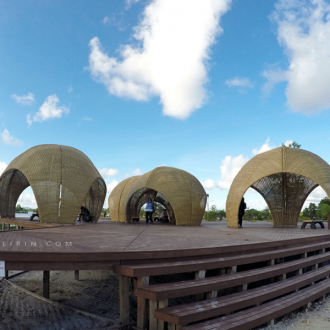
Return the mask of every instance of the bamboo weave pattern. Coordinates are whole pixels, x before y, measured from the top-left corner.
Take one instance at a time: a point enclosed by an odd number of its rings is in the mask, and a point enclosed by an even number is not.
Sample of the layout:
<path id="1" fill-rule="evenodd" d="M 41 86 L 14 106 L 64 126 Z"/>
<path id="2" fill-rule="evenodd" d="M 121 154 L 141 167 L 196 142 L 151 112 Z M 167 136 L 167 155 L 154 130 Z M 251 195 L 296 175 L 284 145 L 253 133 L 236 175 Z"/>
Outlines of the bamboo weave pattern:
<path id="1" fill-rule="evenodd" d="M 279 147 L 277 148 L 257 155 L 244 165 L 233 181 L 227 199 L 226 206 L 227 222 L 229 227 L 238 227 L 238 211 L 241 199 L 248 188 L 251 187 L 258 191 L 265 199 L 271 212 L 274 225 L 297 225 L 299 213 L 308 195 L 319 185 L 323 188 L 327 195 L 330 196 L 330 166 L 322 159 L 318 156 L 305 150 L 285 147 Z"/>
<path id="2" fill-rule="evenodd" d="M 23 190 L 29 186 L 31 186 L 35 196 L 39 212 L 40 221 L 47 223 L 58 223 L 75 224 L 81 205 L 86 206 L 94 217 L 95 222 L 98 220 L 106 194 L 106 186 L 103 179 L 93 164 L 85 154 L 74 148 L 66 146 L 49 144 L 36 146 L 26 151 L 17 157 L 10 163 L 5 171 L 0 178 L 0 214 L 2 218 L 8 217 L 15 218 L 15 207 L 18 199 Z"/>

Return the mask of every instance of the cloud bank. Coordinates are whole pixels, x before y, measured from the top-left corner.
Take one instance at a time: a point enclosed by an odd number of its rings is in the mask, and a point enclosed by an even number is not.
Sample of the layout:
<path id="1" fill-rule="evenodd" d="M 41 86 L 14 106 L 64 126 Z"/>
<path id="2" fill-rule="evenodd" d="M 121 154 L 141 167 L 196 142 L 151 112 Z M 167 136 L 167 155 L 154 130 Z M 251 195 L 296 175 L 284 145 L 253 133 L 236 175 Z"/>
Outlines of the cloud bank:
<path id="1" fill-rule="evenodd" d="M 109 177 L 117 175 L 120 172 L 116 169 L 109 168 L 99 169 L 100 174 L 104 177 Z"/>
<path id="2" fill-rule="evenodd" d="M 287 70 L 278 69 L 265 71 L 263 74 L 268 81 L 264 87 L 267 92 L 272 89 L 273 85 L 281 81 L 287 81 L 287 85 L 285 93 L 287 98 L 287 103 L 291 110 L 306 114 L 310 114 L 330 108 L 330 6 L 329 2 L 322 0 L 281 0 L 276 3 L 275 10 L 271 16 L 271 20 L 278 25 L 277 32 L 277 38 L 280 45 L 284 48 L 284 52 L 287 56 L 289 63 Z"/>
<path id="3" fill-rule="evenodd" d="M 222 30 L 219 24 L 220 17 L 229 10 L 231 0 L 153 0 L 144 10 L 141 22 L 134 29 L 134 35 L 137 45 L 126 45 L 122 47 L 120 53 L 122 60 L 107 55 L 103 50 L 99 39 L 95 36 L 90 42 L 89 68 L 93 78 L 97 81 L 104 84 L 110 93 L 119 97 L 127 97 L 139 101 L 146 101 L 158 95 L 163 106 L 163 114 L 177 118 L 185 119 L 194 111 L 202 106 L 208 96 L 204 86 L 207 81 L 207 74 L 206 63 L 209 58 L 210 48 Z"/>

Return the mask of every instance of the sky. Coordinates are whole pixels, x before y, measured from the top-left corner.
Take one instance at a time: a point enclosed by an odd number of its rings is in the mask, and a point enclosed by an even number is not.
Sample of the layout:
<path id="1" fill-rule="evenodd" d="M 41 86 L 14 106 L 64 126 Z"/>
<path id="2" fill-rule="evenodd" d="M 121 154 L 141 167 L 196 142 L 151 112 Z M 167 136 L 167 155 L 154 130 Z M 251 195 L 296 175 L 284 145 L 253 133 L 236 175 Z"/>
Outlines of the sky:
<path id="1" fill-rule="evenodd" d="M 226 198 L 232 181 L 242 166 L 257 154 L 296 140 L 302 148 L 315 153 L 330 163 L 330 2 L 326 0 L 127 0 L 123 1 L 0 0 L 0 173 L 17 156 L 33 146 L 50 143 L 72 146 L 82 151 L 89 157 L 106 181 L 109 194 L 119 182 L 130 176 L 143 174 L 161 165 L 176 167 L 188 171 L 200 180 L 209 195 L 209 205 L 225 208 Z M 251 189 L 245 194 L 248 208 L 263 209 L 266 205 L 262 197 Z M 23 206 L 36 206 L 32 190 L 28 187 L 17 201 Z M 325 195 L 323 189 L 316 189 L 304 203 L 316 202 Z"/>

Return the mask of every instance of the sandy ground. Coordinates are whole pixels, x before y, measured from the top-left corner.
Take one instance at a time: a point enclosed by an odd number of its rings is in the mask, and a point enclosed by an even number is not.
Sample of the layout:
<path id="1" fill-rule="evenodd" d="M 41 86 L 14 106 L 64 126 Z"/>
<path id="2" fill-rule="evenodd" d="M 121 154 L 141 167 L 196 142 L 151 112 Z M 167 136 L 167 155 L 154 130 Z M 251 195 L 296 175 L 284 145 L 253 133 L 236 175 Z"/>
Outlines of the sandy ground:
<path id="1" fill-rule="evenodd" d="M 119 324 L 118 278 L 110 271 L 80 271 L 80 281 L 74 280 L 74 271 L 52 271 L 50 283 L 50 299 L 61 304 L 61 306 L 56 306 L 31 296 L 3 281 L 0 281 L 0 330 L 41 330 L 102 329 L 108 329 Z M 292 313 L 276 321 L 275 325 L 259 328 L 257 330 L 288 330 L 299 329 L 326 330 L 330 329 L 330 295 L 325 302 L 315 302 L 308 310 Z M 31 271 L 12 278 L 10 281 L 38 295 L 42 295 L 42 272 L 35 272 Z M 131 322 L 135 322 L 136 308 L 136 299 L 132 294 L 130 303 L 131 307 Z M 70 307 L 88 312 L 105 318 L 94 318 L 83 315 Z"/>

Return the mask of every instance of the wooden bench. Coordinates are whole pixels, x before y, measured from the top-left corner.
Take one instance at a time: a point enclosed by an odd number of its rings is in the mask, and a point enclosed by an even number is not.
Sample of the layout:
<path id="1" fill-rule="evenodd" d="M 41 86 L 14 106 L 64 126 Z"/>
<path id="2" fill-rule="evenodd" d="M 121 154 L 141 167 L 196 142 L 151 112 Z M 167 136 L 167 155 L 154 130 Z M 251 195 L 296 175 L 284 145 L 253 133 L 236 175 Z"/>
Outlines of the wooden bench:
<path id="1" fill-rule="evenodd" d="M 330 242 L 321 242 L 295 247 L 262 252 L 244 254 L 236 256 L 213 258 L 207 258 L 182 261 L 160 262 L 144 264 L 135 264 L 127 265 L 123 264 L 119 265 L 114 265 L 113 270 L 115 273 L 131 277 L 158 276 L 158 275 L 175 274 L 205 270 L 216 269 L 224 267 L 230 267 L 240 265 L 248 264 L 276 259 L 323 249 L 330 247 Z"/>
<path id="2" fill-rule="evenodd" d="M 322 220 L 304 220 L 301 226 L 301 229 L 304 229 L 308 223 L 309 225 L 310 223 L 311 228 L 316 229 L 316 224 L 319 224 L 323 230 L 325 228 Z"/>
<path id="3" fill-rule="evenodd" d="M 176 261 L 151 263 L 114 265 L 113 269 L 115 273 L 119 274 L 120 290 L 120 319 L 123 324 L 129 322 L 129 307 L 130 277 L 135 278 L 135 287 L 149 286 L 149 276 L 195 272 L 196 279 L 205 277 L 205 271 L 212 269 L 220 269 L 221 274 L 228 272 L 236 272 L 237 265 L 251 264 L 257 262 L 268 261 L 268 265 L 275 265 L 275 259 L 283 260 L 282 258 L 289 256 L 300 255 L 307 258 L 307 253 L 318 250 L 323 252 L 330 247 L 330 242 L 325 241 L 321 241 L 317 243 L 306 244 L 306 245 L 280 249 L 263 252 L 247 253 L 242 255 L 238 255 L 226 257 L 210 258 Z M 138 327 L 143 328 L 147 325 L 148 315 L 148 307 L 147 300 L 141 296 L 137 296 L 138 312 Z M 156 309 L 164 302 L 160 301 L 155 308 Z M 167 307 L 166 302 L 162 307 Z"/>
<path id="4" fill-rule="evenodd" d="M 255 307 L 250 308 L 240 312 L 217 318 L 192 325 L 180 327 L 181 330 L 208 330 L 212 329 L 231 330 L 245 330 L 250 329 L 271 321 L 278 317 L 291 312 L 299 308 L 304 306 L 310 302 L 319 298 L 330 292 L 330 279 L 327 279 L 314 285 L 280 298 Z M 174 329 L 172 326 L 168 329 Z"/>
<path id="5" fill-rule="evenodd" d="M 313 256 L 266 267 L 236 273 L 236 269 L 232 270 L 231 274 L 198 279 L 185 281 L 162 284 L 150 285 L 147 281 L 144 285 L 140 282 L 134 292 L 138 299 L 138 327 L 146 324 L 148 311 L 147 306 L 147 300 L 149 300 L 149 329 L 164 329 L 164 320 L 158 321 L 154 315 L 155 310 L 167 307 L 169 299 L 193 295 L 198 295 L 206 293 L 208 299 L 217 297 L 218 290 L 231 288 L 237 286 L 241 286 L 242 290 L 247 290 L 247 284 L 253 282 L 276 277 L 280 275 L 282 279 L 286 279 L 286 273 L 294 271 L 302 273 L 304 268 L 311 266 L 318 268 L 318 265 L 330 259 L 330 252 Z M 204 273 L 201 277 L 205 277 L 205 270 Z"/>
<path id="6" fill-rule="evenodd" d="M 180 325 L 185 325 L 221 315 L 252 306 L 297 290 L 316 281 L 323 279 L 330 275 L 330 265 L 328 265 L 291 278 L 287 280 L 278 282 L 242 292 L 232 294 L 225 296 L 187 304 L 159 309 L 155 311 L 154 316 L 159 320 L 165 321 L 171 324 Z"/>
<path id="7" fill-rule="evenodd" d="M 297 260 L 287 262 L 279 264 L 241 272 L 211 277 L 200 279 L 169 283 L 143 286 L 135 288 L 135 295 L 137 296 L 156 301 L 198 294 L 205 293 L 249 283 L 277 276 L 304 268 L 311 266 L 330 260 L 330 252 L 320 254 Z"/>

